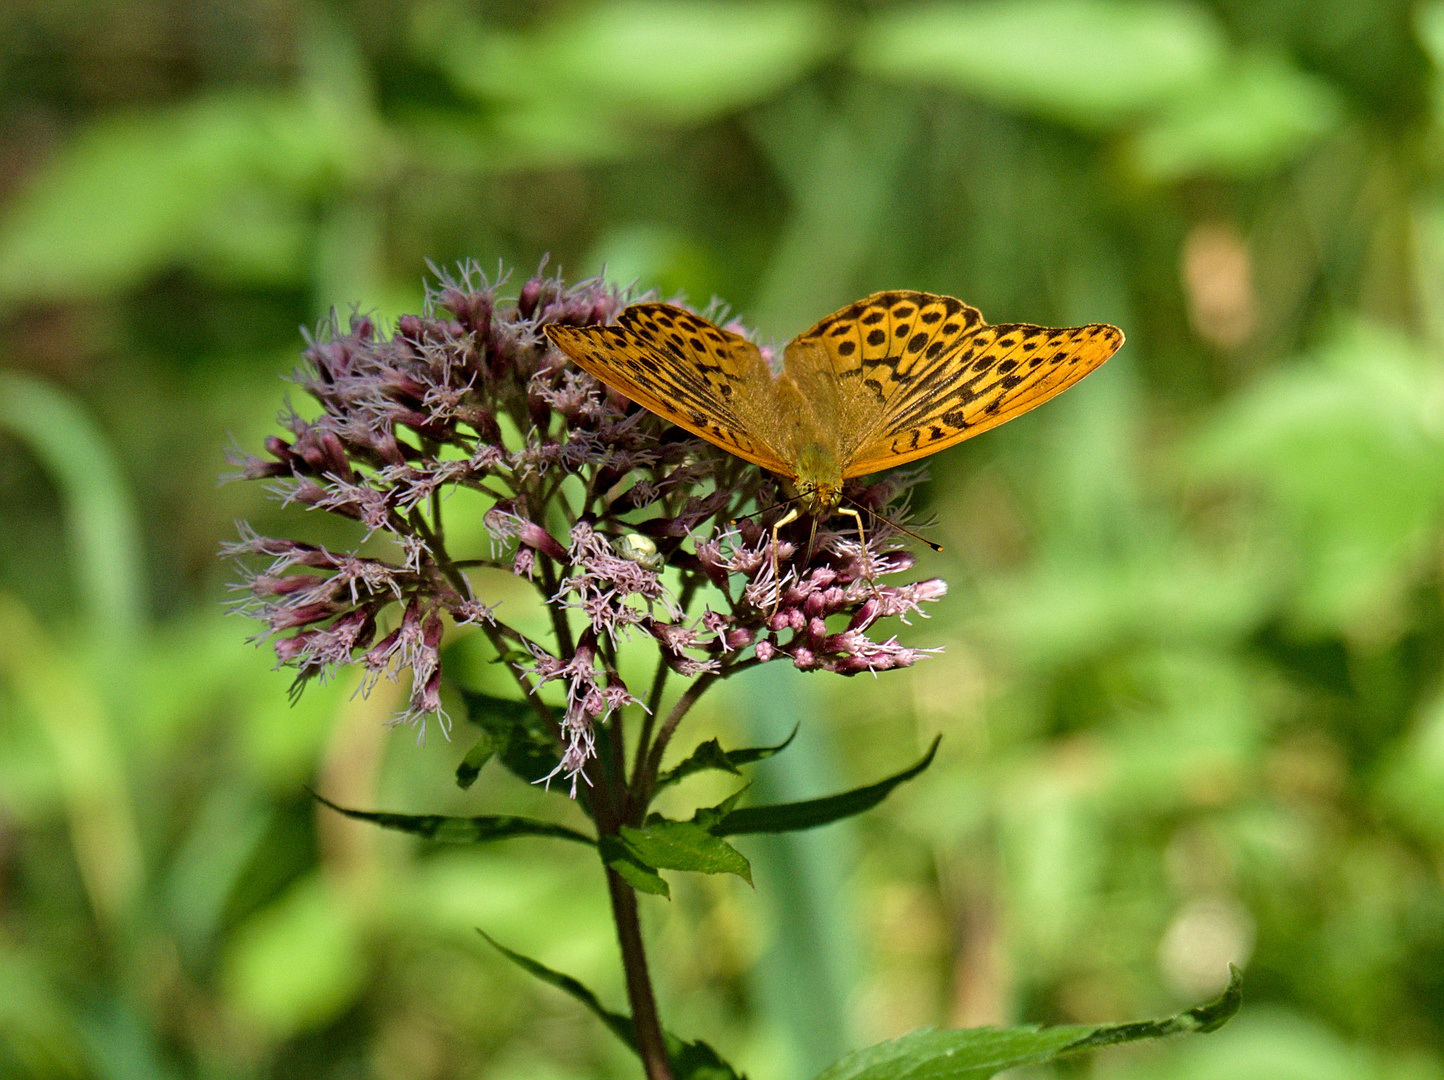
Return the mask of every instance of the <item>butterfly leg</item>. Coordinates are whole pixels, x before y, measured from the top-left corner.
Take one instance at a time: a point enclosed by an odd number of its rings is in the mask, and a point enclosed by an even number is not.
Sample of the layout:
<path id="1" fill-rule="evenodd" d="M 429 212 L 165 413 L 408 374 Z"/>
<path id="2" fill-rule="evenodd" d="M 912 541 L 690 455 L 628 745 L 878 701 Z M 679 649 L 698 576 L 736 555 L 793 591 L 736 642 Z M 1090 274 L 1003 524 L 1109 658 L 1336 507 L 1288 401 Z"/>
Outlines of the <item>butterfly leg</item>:
<path id="1" fill-rule="evenodd" d="M 771 530 L 771 563 L 774 581 L 776 583 L 777 591 L 772 613 L 774 615 L 779 606 L 782 593 L 778 558 L 779 530 L 783 527 L 798 519 L 799 515 L 796 505 L 788 509 L 787 513 L 775 522 Z"/>
<path id="2" fill-rule="evenodd" d="M 881 602 L 881 596 L 876 586 L 861 515 L 856 509 L 839 507 L 834 510 L 836 514 L 853 518 L 856 524 L 861 546 L 864 574 L 871 590 L 874 598 Z"/>

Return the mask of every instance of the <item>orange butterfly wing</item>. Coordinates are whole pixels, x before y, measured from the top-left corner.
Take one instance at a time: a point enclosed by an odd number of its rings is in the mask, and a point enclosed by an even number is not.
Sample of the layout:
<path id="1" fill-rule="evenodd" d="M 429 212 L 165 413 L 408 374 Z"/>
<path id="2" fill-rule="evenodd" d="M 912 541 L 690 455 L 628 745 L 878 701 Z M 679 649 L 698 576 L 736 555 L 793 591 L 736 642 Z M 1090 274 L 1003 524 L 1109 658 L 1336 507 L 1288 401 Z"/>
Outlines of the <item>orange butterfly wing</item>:
<path id="1" fill-rule="evenodd" d="M 976 310 L 951 297 L 900 291 L 874 294 L 822 320 L 788 347 L 789 365 L 829 361 L 843 393 L 844 426 L 856 431 L 843 453 L 845 477 L 859 476 L 925 457 L 1014 418 L 1070 387 L 1108 359 L 1124 341 L 1122 332 L 1106 323 L 1059 329 L 1020 324 L 987 325 Z"/>
<path id="2" fill-rule="evenodd" d="M 757 431 L 754 416 L 757 400 L 770 392 L 772 376 L 756 345 L 672 304 L 646 303 L 625 308 L 615 326 L 545 326 L 545 334 L 558 348 L 587 372 L 623 395 L 690 432 L 745 460 L 793 478 L 796 472 Z"/>

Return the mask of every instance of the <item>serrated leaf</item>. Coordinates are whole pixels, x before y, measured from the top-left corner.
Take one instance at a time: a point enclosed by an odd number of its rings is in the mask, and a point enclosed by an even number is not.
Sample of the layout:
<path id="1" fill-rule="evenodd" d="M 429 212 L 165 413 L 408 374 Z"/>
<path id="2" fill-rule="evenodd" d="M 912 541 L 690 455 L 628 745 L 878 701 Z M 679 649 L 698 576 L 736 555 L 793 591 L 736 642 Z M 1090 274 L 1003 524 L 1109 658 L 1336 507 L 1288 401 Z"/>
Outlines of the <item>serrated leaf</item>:
<path id="1" fill-rule="evenodd" d="M 764 760 L 784 750 L 793 741 L 798 729 L 796 725 L 790 735 L 781 743 L 775 746 L 751 747 L 728 751 L 723 749 L 717 739 L 712 739 L 699 745 L 688 758 L 673 768 L 665 771 L 659 776 L 655 790 L 660 790 L 698 772 L 709 770 L 725 771 L 740 776 L 739 766 Z"/>
<path id="2" fill-rule="evenodd" d="M 665 880 L 634 853 L 626 842 L 617 836 L 603 835 L 599 840 L 601 854 L 604 863 L 630 885 L 639 891 L 670 898 L 670 889 Z"/>
<path id="3" fill-rule="evenodd" d="M 594 993 L 579 981 L 501 945 L 479 928 L 478 933 L 492 946 L 527 972 L 570 995 L 595 1015 L 633 1052 L 637 1052 L 634 1024 L 629 1016 L 607 1010 Z M 708 1044 L 700 1040 L 688 1042 L 665 1030 L 663 1036 L 675 1080 L 744 1080 Z"/>
<path id="4" fill-rule="evenodd" d="M 731 810 L 706 827 L 715 836 L 798 831 L 819 827 L 863 812 L 879 804 L 893 789 L 923 772 L 932 762 L 941 739 L 938 735 L 922 759 L 914 765 L 877 783 L 828 797 L 791 803 Z"/>
<path id="5" fill-rule="evenodd" d="M 497 740 L 488 732 L 484 732 L 477 740 L 456 769 L 456 783 L 464 790 L 472 786 L 482 769 L 495 753 Z"/>
<path id="6" fill-rule="evenodd" d="M 646 824 L 641 828 L 621 827 L 621 836 L 633 854 L 649 867 L 661 869 L 734 874 L 752 884 L 749 862 L 740 852 L 701 826 L 692 822 L 660 820 Z"/>
<path id="7" fill-rule="evenodd" d="M 353 819 L 368 821 L 381 827 L 409 833 L 444 843 L 478 843 L 524 836 L 541 836 L 566 839 L 591 845 L 596 842 L 584 834 L 563 825 L 507 815 L 488 815 L 472 817 L 455 817 L 439 815 L 412 815 L 384 812 L 363 811 L 342 807 L 313 792 L 317 800 L 333 810 Z"/>
<path id="8" fill-rule="evenodd" d="M 1045 1028 L 985 1028 L 945 1031 L 926 1029 L 852 1053 L 825 1069 L 814 1080 L 986 1080 L 1005 1070 L 1044 1062 L 1098 1047 L 1181 1034 L 1210 1032 L 1224 1025 L 1238 1010 L 1242 1001 L 1241 976 L 1237 968 L 1230 966 L 1230 986 L 1214 1001 L 1162 1020 L 1099 1026 L 1069 1026 Z"/>

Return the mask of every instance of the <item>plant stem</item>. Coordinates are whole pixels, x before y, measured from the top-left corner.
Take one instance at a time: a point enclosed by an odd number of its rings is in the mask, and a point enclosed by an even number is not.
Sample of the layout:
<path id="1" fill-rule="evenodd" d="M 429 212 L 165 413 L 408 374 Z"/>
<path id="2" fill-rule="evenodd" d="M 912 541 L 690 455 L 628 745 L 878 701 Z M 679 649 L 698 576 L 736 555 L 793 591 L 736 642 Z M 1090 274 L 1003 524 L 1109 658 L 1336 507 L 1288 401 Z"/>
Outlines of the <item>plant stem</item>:
<path id="1" fill-rule="evenodd" d="M 647 966 L 640 928 L 636 892 L 609 867 L 606 872 L 613 913 L 617 928 L 637 1046 L 648 1080 L 673 1080 Z"/>
<path id="2" fill-rule="evenodd" d="M 721 677 L 721 673 L 710 673 L 699 676 L 676 703 L 661 727 L 648 752 L 643 772 L 640 777 L 634 777 L 634 809 L 639 807 L 643 813 L 651 798 L 653 789 L 665 750 L 680 721 L 706 690 Z"/>

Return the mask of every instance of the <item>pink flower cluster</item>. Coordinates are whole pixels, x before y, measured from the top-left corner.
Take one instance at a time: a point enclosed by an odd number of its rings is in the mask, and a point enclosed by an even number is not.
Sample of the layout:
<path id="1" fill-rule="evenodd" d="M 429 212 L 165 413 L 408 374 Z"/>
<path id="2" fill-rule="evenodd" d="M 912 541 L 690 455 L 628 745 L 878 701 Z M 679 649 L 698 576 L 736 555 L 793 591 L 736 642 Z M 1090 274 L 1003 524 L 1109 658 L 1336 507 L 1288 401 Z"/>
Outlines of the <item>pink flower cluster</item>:
<path id="1" fill-rule="evenodd" d="M 297 381 L 321 407 L 315 420 L 285 414 L 286 435 L 266 439 L 265 456 L 239 456 L 240 476 L 267 481 L 280 499 L 352 520 L 368 554 L 258 536 L 246 526 L 227 552 L 247 563 L 239 608 L 264 622 L 281 664 L 296 669 L 298 686 L 355 662 L 366 670 L 362 686 L 410 672 L 410 699 L 397 721 L 419 724 L 435 714 L 443 724 L 441 643 L 448 623 L 478 628 L 511 663 L 523 695 L 553 719 L 561 772 L 575 784 L 592 759 L 595 726 L 638 700 L 617 673 L 616 653 L 632 639 L 654 642 L 669 669 L 683 676 L 721 677 L 742 667 L 785 657 L 800 669 L 855 674 L 911 665 L 926 651 L 867 636 L 878 619 L 914 613 L 946 591 L 938 579 L 892 586 L 881 579 L 911 570 L 913 560 L 879 518 L 864 542 L 821 523 L 810 547 L 807 520 L 785 529 L 774 556 L 770 523 L 778 517 L 775 479 L 621 399 L 569 365 L 540 332 L 547 323 L 592 324 L 610 322 L 628 302 L 624 293 L 596 279 L 571 286 L 539 272 L 509 301 L 472 265 L 434 289 L 423 316 L 403 316 L 386 336 L 366 317 L 353 317 L 344 331 L 334 315 L 309 342 Z M 501 619 L 472 577 L 482 567 L 505 570 L 534 582 L 551 615 L 553 641 L 541 644 Z M 457 551 L 448 546 L 444 519 L 447 494 L 467 488 L 492 502 L 483 522 L 492 539 L 489 551 Z M 888 516 L 909 481 L 848 485 L 847 498 Z M 549 705 L 541 690 L 553 681 L 564 687 L 565 704 Z"/>

